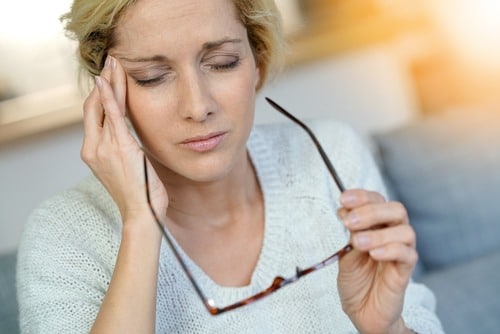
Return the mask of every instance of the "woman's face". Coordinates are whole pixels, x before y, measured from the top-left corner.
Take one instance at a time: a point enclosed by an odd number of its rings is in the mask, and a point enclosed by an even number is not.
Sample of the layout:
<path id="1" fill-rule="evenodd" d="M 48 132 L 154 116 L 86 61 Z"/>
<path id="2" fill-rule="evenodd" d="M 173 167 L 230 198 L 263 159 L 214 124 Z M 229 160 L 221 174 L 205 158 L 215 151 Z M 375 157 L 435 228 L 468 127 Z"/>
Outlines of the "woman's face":
<path id="1" fill-rule="evenodd" d="M 216 180 L 226 175 L 246 159 L 246 142 L 253 123 L 254 113 L 255 88 L 259 79 L 259 72 L 254 59 L 245 28 L 239 20 L 232 0 L 140 0 L 124 14 L 117 29 L 117 44 L 109 53 L 118 59 L 126 72 L 128 116 L 149 155 L 161 175 L 181 177 L 200 182 Z"/>

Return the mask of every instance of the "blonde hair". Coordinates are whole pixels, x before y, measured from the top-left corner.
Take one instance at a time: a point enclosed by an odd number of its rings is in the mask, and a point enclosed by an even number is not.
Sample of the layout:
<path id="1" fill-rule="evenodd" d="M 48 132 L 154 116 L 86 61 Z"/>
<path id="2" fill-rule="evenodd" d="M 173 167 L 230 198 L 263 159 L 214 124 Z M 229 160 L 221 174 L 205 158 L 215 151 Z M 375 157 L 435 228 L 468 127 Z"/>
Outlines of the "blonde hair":
<path id="1" fill-rule="evenodd" d="M 115 32 L 120 18 L 126 10 L 135 4 L 139 0 L 74 0 L 70 11 L 60 18 L 63 23 L 68 36 L 78 42 L 78 60 L 83 71 L 92 77 L 97 75 L 101 72 L 108 52 L 116 43 L 116 36 Z M 283 63 L 285 45 L 280 14 L 273 0 L 232 0 L 237 10 L 240 19 L 246 29 L 255 60 L 260 72 L 260 81 L 257 88 L 261 88 L 268 78 L 281 70 Z"/>

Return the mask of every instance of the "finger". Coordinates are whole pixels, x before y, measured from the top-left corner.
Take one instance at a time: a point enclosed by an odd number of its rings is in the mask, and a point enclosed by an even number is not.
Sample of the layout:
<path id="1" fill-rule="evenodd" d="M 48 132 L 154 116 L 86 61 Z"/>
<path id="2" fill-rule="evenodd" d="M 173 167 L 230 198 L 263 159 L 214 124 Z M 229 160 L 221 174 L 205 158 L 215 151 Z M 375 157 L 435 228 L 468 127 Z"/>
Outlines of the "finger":
<path id="1" fill-rule="evenodd" d="M 146 160 L 145 173 L 147 176 L 147 183 L 146 185 L 148 193 L 151 199 L 155 199 L 158 193 L 164 190 L 164 185 L 160 182 L 158 182 L 158 178 L 157 173 L 146 154 L 144 152 L 144 156 Z M 151 205 L 155 213 L 162 212 L 166 211 L 166 205 L 168 205 L 168 202 L 163 202 L 151 201 Z M 159 221 L 163 223 L 161 217 L 157 217 Z"/>
<path id="2" fill-rule="evenodd" d="M 95 77 L 95 86 L 91 93 L 87 99 L 84 104 L 84 110 L 91 110 L 92 115 L 89 120 L 89 126 L 92 126 L 92 123 L 98 124 L 99 128 L 104 128 L 104 121 L 106 117 L 106 112 L 103 105 L 100 94 L 100 90 L 102 87 L 102 78 L 109 78 L 110 74 L 109 63 L 107 57 L 100 75 Z"/>
<path id="3" fill-rule="evenodd" d="M 108 56 L 107 55 L 104 66 L 99 76 L 109 81 L 111 80 L 112 62 L 112 57 Z"/>
<path id="4" fill-rule="evenodd" d="M 97 147 L 101 137 L 102 137 L 103 125 L 103 117 L 104 111 L 101 103 L 96 80 L 96 85 L 84 102 L 83 107 L 83 116 L 84 138 L 80 154 L 81 158 L 86 164 L 91 165 L 94 157 L 95 148 Z"/>
<path id="5" fill-rule="evenodd" d="M 124 70 L 119 61 L 115 58 L 111 56 L 107 56 L 110 60 L 111 76 L 110 82 L 113 89 L 113 92 L 118 105 L 122 116 L 125 116 L 126 112 L 126 92 L 127 88 L 126 75 Z"/>
<path id="6" fill-rule="evenodd" d="M 118 103 L 115 98 L 113 90 L 109 81 L 104 78 L 101 78 L 101 85 L 99 85 L 99 92 L 102 104 L 103 104 L 106 116 L 104 123 L 104 134 L 108 140 L 116 140 L 122 143 L 128 143 L 131 138 L 123 113 L 120 110 Z"/>
<path id="7" fill-rule="evenodd" d="M 413 269 L 416 264 L 418 260 L 418 254 L 415 248 L 403 244 L 397 243 L 392 243 L 381 247 L 370 250 L 369 254 L 374 260 L 388 262 L 393 261 L 397 262 L 401 264 L 406 264 L 408 269 Z"/>
<path id="8" fill-rule="evenodd" d="M 95 124 L 100 128 L 102 128 L 104 121 L 104 111 L 101 100 L 100 101 L 99 87 L 101 84 L 100 76 L 95 76 L 95 86 L 87 98 L 84 103 L 84 130 L 86 125 L 86 127 L 89 131 L 93 131 Z M 101 74 L 105 73 L 106 65 Z"/>
<path id="9" fill-rule="evenodd" d="M 416 237 L 413 228 L 409 225 L 399 225 L 375 230 L 367 230 L 350 234 L 354 248 L 363 251 L 370 251 L 377 248 L 383 247 L 390 244 L 396 243 L 403 244 L 410 247 L 415 247 L 416 241 Z"/>
<path id="10" fill-rule="evenodd" d="M 346 227 L 352 231 L 357 231 L 377 227 L 381 225 L 386 225 L 409 224 L 409 220 L 407 212 L 404 206 L 398 202 L 385 202 L 383 203 L 376 203 L 364 205 L 350 210 L 344 209 L 339 212 L 339 216 L 343 221 Z"/>
<path id="11" fill-rule="evenodd" d="M 86 99 L 83 104 L 83 116 L 84 134 L 92 136 L 96 135 L 102 130 L 103 118 L 103 108 L 101 103 L 96 81 L 96 87 L 93 88 L 89 95 Z"/>
<path id="12" fill-rule="evenodd" d="M 106 59 L 105 64 L 100 76 L 106 79 L 110 84 L 112 88 L 113 94 L 118 105 L 119 109 L 123 116 L 125 115 L 125 108 L 126 86 L 126 76 L 123 68 L 116 58 L 110 55 L 108 55 Z"/>
<path id="13" fill-rule="evenodd" d="M 114 58 L 108 55 L 107 57 L 100 75 L 96 77 L 96 81 L 99 93 L 100 100 L 103 107 L 103 117 L 104 139 L 109 142 L 109 140 L 113 140 L 116 136 L 115 129 L 110 121 L 113 115 L 119 113 L 115 100 L 114 95 L 111 88 L 111 94 L 110 91 L 110 86 L 114 64 Z"/>
<path id="14" fill-rule="evenodd" d="M 370 203 L 377 203 L 384 202 L 385 198 L 379 193 L 373 191 L 369 191 L 361 189 L 350 189 L 343 192 L 340 197 L 340 201 L 341 205 L 347 208 L 353 208 Z"/>
<path id="15" fill-rule="evenodd" d="M 120 124 L 124 121 L 125 113 L 126 81 L 124 70 L 114 56 L 108 55 L 105 62 L 105 65 L 101 73 L 101 77 L 105 79 L 101 88 L 100 93 L 102 94 L 103 100 L 108 103 L 104 110 L 108 113 L 113 122 L 119 122 L 116 124 Z M 121 126 L 119 126 L 118 130 L 122 131 Z"/>

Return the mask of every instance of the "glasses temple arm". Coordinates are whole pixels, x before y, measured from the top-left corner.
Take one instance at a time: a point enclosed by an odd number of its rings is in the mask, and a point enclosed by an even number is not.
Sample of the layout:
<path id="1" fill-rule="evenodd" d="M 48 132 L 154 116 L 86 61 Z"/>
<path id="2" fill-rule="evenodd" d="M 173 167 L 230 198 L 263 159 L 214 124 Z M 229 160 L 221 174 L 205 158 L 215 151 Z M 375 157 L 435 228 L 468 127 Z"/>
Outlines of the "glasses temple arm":
<path id="1" fill-rule="evenodd" d="M 171 239 L 166 232 L 154 210 L 152 206 L 151 201 L 149 190 L 149 185 L 147 167 L 147 159 L 145 153 L 143 157 L 144 165 L 144 170 L 146 187 L 146 196 L 149 207 L 152 214 L 163 236 L 166 240 L 170 248 L 190 281 L 196 292 L 203 301 L 208 309 L 209 301 L 203 293 L 198 285 L 192 276 L 190 271 L 187 267 L 180 254 L 177 250 Z"/>
<path id="2" fill-rule="evenodd" d="M 343 183 L 332 164 L 324 150 L 316 137 L 309 127 L 297 118 L 288 112 L 271 99 L 266 97 L 267 102 L 278 111 L 293 121 L 304 129 L 308 134 L 313 141 L 319 152 L 326 166 L 338 187 L 341 192 L 345 192 L 345 187 Z"/>

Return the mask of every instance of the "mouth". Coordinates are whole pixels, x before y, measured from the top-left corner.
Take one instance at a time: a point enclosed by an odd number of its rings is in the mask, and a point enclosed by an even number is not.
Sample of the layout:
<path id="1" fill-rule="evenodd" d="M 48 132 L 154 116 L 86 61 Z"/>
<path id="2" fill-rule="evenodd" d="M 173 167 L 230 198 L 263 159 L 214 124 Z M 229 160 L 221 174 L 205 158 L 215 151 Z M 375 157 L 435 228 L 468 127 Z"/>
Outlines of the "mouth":
<path id="1" fill-rule="evenodd" d="M 200 136 L 193 137 L 185 140 L 180 143 L 181 146 L 190 150 L 201 153 L 211 151 L 217 148 L 227 134 L 227 132 L 216 132 L 208 135 Z"/>

